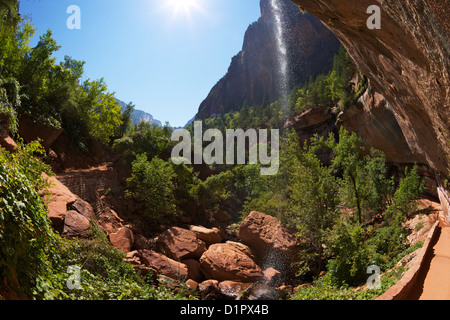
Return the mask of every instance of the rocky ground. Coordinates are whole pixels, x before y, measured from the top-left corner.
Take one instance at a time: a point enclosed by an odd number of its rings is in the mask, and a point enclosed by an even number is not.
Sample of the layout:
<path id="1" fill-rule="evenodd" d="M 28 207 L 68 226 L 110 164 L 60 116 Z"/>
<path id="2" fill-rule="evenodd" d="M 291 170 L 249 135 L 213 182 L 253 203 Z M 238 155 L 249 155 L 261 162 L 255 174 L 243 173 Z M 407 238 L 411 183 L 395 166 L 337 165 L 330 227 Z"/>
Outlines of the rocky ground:
<path id="1" fill-rule="evenodd" d="M 155 237 L 147 238 L 139 227 L 126 222 L 108 205 L 99 205 L 99 201 L 94 201 L 94 206 L 79 197 L 59 180 L 65 181 L 74 190 L 78 190 L 86 196 L 98 193 L 98 188 L 103 191 L 101 185 L 87 184 L 82 189 L 79 184 L 80 180 L 66 174 L 61 174 L 56 177 L 47 177 L 51 185 L 46 199 L 48 206 L 48 213 L 54 227 L 62 236 L 69 238 L 81 238 L 88 239 L 93 236 L 91 223 L 95 223 L 107 236 L 111 244 L 125 253 L 128 261 L 144 275 L 151 274 L 159 281 L 171 286 L 175 289 L 184 286 L 200 294 L 202 299 L 235 299 L 247 295 L 262 299 L 276 299 L 285 294 L 287 279 L 290 275 L 288 266 L 298 247 L 298 243 L 278 219 L 259 212 L 252 212 L 232 235 L 218 228 L 207 228 L 203 226 L 186 224 L 169 228 Z M 103 181 L 108 174 L 107 166 L 102 166 L 83 171 L 76 174 L 89 176 L 92 180 Z"/>

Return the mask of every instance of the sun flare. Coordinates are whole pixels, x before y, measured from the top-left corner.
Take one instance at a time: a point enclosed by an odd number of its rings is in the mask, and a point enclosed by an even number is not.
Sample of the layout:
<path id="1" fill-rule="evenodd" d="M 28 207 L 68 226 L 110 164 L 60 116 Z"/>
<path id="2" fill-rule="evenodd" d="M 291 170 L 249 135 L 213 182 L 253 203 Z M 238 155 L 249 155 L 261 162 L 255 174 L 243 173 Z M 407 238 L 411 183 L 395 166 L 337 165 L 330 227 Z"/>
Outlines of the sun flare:
<path id="1" fill-rule="evenodd" d="M 177 16 L 181 14 L 186 16 L 189 17 L 191 16 L 193 10 L 199 11 L 201 9 L 200 5 L 199 0 L 166 0 L 167 2 L 167 7 L 171 8 L 173 11 L 173 15 Z"/>

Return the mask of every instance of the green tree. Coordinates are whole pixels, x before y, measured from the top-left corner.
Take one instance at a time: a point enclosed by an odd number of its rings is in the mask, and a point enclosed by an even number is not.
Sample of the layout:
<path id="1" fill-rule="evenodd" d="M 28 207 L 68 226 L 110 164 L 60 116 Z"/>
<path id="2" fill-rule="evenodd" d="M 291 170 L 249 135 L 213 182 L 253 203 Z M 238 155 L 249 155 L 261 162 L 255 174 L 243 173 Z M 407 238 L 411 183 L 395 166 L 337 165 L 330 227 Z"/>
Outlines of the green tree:
<path id="1" fill-rule="evenodd" d="M 398 187 L 395 192 L 392 205 L 389 209 L 388 213 L 397 212 L 404 219 L 408 218 L 409 214 L 416 210 L 416 205 L 415 201 L 419 196 L 425 189 L 424 185 L 424 181 L 419 175 L 417 171 L 417 165 L 414 165 L 414 167 L 410 169 L 405 167 L 405 177 L 401 179 Z"/>
<path id="2" fill-rule="evenodd" d="M 367 278 L 366 270 L 370 262 L 370 255 L 365 245 L 365 231 L 361 225 L 356 225 L 347 223 L 341 220 L 332 229 L 327 236 L 327 253 L 333 257 L 328 264 L 328 271 L 330 272 L 332 281 L 336 286 L 348 285 L 355 286 L 362 284 Z"/>
<path id="3" fill-rule="evenodd" d="M 78 103 L 83 119 L 87 126 L 87 135 L 105 144 L 109 142 L 110 138 L 114 136 L 114 132 L 116 128 L 122 125 L 121 112 L 121 108 L 116 99 L 113 93 L 107 91 L 107 86 L 103 79 L 92 81 L 87 79 L 82 85 L 81 90 L 78 90 Z"/>
<path id="4" fill-rule="evenodd" d="M 162 223 L 173 222 L 174 218 L 180 214 L 179 210 L 176 205 L 176 201 L 173 188 L 173 180 L 176 176 L 172 166 L 168 163 L 158 158 L 154 158 L 148 163 L 146 154 L 137 155 L 136 159 L 132 164 L 132 171 L 131 175 L 127 180 L 127 195 L 136 201 L 139 207 L 139 212 L 152 223 Z"/>
<path id="5" fill-rule="evenodd" d="M 296 227 L 299 237 L 306 240 L 307 245 L 300 255 L 303 263 L 300 270 L 304 272 L 310 271 L 312 263 L 316 277 L 323 268 L 325 235 L 327 230 L 333 227 L 338 213 L 337 209 L 338 201 L 337 193 L 338 189 L 337 181 L 333 175 L 332 168 L 324 165 L 316 155 L 324 146 L 324 141 L 322 137 L 315 136 L 311 139 L 311 143 L 303 147 L 297 155 L 297 159 L 288 188 L 289 196 L 292 202 L 292 209 L 290 219 L 296 222 Z"/>
<path id="6" fill-rule="evenodd" d="M 339 136 L 339 142 L 335 143 L 333 139 L 329 139 L 334 155 L 332 162 L 333 166 L 337 172 L 342 172 L 343 179 L 341 183 L 342 189 L 347 198 L 347 202 L 351 205 L 356 205 L 357 211 L 356 210 L 357 220 L 361 225 L 362 221 L 363 182 L 364 176 L 363 170 L 364 166 L 363 156 L 364 148 L 362 145 L 362 140 L 354 133 L 350 133 L 343 128 L 340 129 Z"/>

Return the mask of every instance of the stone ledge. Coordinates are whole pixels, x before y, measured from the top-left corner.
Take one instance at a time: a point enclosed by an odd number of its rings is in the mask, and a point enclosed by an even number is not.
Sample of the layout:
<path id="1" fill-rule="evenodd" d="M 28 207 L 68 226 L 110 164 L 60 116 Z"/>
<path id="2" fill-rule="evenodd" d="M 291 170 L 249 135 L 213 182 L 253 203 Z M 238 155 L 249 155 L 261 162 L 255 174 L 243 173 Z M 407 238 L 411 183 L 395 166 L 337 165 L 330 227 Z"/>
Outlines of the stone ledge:
<path id="1" fill-rule="evenodd" d="M 425 241 L 423 246 L 418 254 L 415 259 L 413 265 L 396 284 L 389 289 L 382 295 L 375 300 L 402 300 L 406 298 L 410 292 L 420 272 L 423 267 L 426 255 L 433 249 L 433 243 L 437 236 L 439 236 L 440 226 L 439 220 L 433 226 L 430 231 Z"/>

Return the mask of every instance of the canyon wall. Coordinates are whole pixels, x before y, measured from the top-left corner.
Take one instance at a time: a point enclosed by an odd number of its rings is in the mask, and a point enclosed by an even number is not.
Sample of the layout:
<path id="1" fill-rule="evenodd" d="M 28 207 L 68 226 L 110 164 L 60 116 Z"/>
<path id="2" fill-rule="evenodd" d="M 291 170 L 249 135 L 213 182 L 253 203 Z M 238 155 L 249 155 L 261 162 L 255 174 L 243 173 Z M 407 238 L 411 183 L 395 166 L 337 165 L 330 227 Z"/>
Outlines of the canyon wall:
<path id="1" fill-rule="evenodd" d="M 279 48 L 276 36 L 275 19 L 270 0 L 260 0 L 261 16 L 259 20 L 250 25 L 245 35 L 242 49 L 232 60 L 227 73 L 212 89 L 208 96 L 201 104 L 196 119 L 204 119 L 222 112 L 227 112 L 240 109 L 246 99 L 250 106 L 261 104 L 264 100 L 269 103 L 280 98 L 280 69 L 278 61 Z M 296 5 L 286 0 L 282 6 L 284 36 L 287 48 L 289 64 L 288 79 L 288 90 L 318 74 L 326 73 L 332 68 L 333 58 L 339 48 L 340 44 L 336 37 L 322 24 L 320 20 L 310 14 L 302 14 Z"/>
<path id="2" fill-rule="evenodd" d="M 395 156 L 397 162 L 417 162 L 427 164 L 436 172 L 438 178 L 445 178 L 450 172 L 450 48 L 448 12 L 449 8 L 449 0 L 412 0 L 407 2 L 395 0 L 292 0 L 302 8 L 320 19 L 339 39 L 363 73 L 370 79 L 371 88 L 363 102 L 367 113 L 382 131 L 380 124 L 385 125 L 383 117 L 392 122 L 392 117 L 388 113 L 393 115 L 401 131 L 395 130 L 396 136 L 391 140 L 389 132 L 385 132 L 386 147 L 392 148 L 393 139 L 400 137 L 399 149 L 404 150 Z M 381 10 L 381 29 L 370 30 L 367 26 L 367 21 L 370 16 L 366 11 L 370 5 L 378 5 Z M 374 104 L 366 103 L 372 101 L 380 101 L 385 99 L 381 106 L 388 111 L 381 112 L 379 103 Z M 378 142 L 383 152 L 383 141 Z M 405 149 L 404 140 L 410 151 Z M 376 99 L 365 99 L 368 97 L 376 97 Z M 377 108 L 373 114 L 371 108 Z M 379 114 L 382 118 L 377 119 Z"/>

